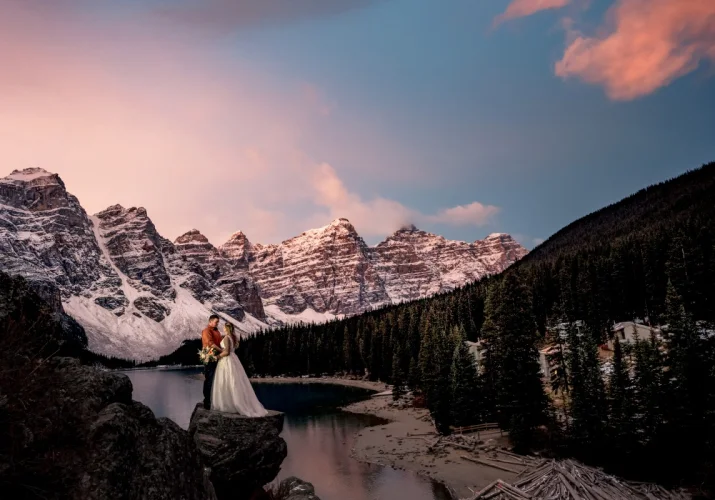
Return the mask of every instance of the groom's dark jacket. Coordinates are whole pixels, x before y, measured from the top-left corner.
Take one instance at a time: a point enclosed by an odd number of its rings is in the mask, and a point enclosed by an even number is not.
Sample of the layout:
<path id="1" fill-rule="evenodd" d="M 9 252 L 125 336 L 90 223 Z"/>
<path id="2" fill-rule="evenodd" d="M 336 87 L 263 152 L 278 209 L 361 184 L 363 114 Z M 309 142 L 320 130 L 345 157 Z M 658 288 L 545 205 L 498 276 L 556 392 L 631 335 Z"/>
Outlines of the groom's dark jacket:
<path id="1" fill-rule="evenodd" d="M 216 346 L 219 350 L 222 339 L 220 333 L 217 328 L 206 327 L 202 332 L 202 347 L 206 348 L 212 345 Z"/>

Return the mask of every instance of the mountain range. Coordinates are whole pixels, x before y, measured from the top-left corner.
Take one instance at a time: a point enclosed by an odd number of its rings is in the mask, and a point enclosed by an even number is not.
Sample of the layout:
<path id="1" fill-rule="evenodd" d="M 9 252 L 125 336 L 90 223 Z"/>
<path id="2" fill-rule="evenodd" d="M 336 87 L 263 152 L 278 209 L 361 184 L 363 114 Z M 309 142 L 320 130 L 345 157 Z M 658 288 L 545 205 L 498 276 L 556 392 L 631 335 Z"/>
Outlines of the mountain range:
<path id="1" fill-rule="evenodd" d="M 528 253 L 508 234 L 494 234 L 472 243 L 452 241 L 410 226 L 400 229 L 375 246 L 368 246 L 347 219 L 340 218 L 321 228 L 313 229 L 279 244 L 252 243 L 240 230 L 221 246 L 216 247 L 196 229 L 188 232 L 171 241 L 160 235 L 144 208 L 114 205 L 90 217 L 58 176 L 39 168 L 27 168 L 0 179 L 0 270 L 25 277 L 44 298 L 60 306 L 86 329 L 90 350 L 104 355 L 137 360 L 155 359 L 174 350 L 184 339 L 196 337 L 212 311 L 234 323 L 244 333 L 296 322 L 318 322 L 359 313 L 387 304 L 409 301 L 448 291 L 487 275 L 499 273 Z"/>

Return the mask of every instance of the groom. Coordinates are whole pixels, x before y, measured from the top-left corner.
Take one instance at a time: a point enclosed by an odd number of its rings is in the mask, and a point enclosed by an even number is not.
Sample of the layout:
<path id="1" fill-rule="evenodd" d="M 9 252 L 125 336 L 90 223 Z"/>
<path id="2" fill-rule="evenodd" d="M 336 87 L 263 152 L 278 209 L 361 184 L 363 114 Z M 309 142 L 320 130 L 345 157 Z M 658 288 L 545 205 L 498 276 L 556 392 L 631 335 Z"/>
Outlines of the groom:
<path id="1" fill-rule="evenodd" d="M 219 316 L 214 314 L 210 316 L 207 327 L 202 332 L 202 348 L 213 347 L 216 351 L 220 351 L 220 345 L 222 338 L 217 328 L 219 321 Z M 211 395 L 214 377 L 217 365 L 217 362 L 210 362 L 205 365 L 204 370 L 204 375 L 205 379 L 203 387 L 204 402 L 203 403 L 205 410 L 211 410 Z"/>

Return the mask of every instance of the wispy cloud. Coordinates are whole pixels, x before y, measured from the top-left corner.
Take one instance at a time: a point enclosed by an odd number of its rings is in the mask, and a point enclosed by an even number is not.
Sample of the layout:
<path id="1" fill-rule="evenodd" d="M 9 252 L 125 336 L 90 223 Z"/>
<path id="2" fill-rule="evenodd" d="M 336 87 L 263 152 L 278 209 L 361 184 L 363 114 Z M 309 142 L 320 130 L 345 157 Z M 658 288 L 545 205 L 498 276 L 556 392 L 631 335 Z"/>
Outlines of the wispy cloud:
<path id="1" fill-rule="evenodd" d="M 498 207 L 491 205 L 487 205 L 477 202 L 473 202 L 466 205 L 461 205 L 450 208 L 440 210 L 437 214 L 425 217 L 429 222 L 440 223 L 455 226 L 482 226 L 488 224 L 499 211 Z"/>
<path id="2" fill-rule="evenodd" d="M 514 19 L 529 16 L 545 10 L 551 10 L 563 8 L 569 4 L 571 0 L 513 0 L 508 6 L 504 13 L 503 13 L 496 18 L 494 24 L 497 25 L 503 22 Z"/>
<path id="3" fill-rule="evenodd" d="M 589 36 L 579 33 L 571 33 L 569 43 L 561 60 L 556 63 L 555 73 L 562 78 L 575 77 L 592 84 L 602 85 L 612 100 L 629 100 L 649 94 L 678 78 L 693 71 L 704 61 L 715 62 L 715 0 L 617 0 L 607 15 L 606 25 L 597 29 L 595 35 Z"/>

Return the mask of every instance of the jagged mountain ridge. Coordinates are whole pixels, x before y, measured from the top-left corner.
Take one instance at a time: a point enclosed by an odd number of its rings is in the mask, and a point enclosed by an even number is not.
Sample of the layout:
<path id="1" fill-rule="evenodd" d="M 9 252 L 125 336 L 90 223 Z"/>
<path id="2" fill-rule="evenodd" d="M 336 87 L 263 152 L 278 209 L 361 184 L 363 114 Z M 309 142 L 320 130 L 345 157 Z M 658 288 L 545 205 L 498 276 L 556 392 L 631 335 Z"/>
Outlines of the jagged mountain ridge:
<path id="1" fill-rule="evenodd" d="M 299 314 L 308 308 L 316 312 L 337 315 L 351 315 L 386 304 L 408 301 L 451 290 L 487 275 L 499 273 L 528 252 L 508 235 L 496 233 L 472 243 L 448 240 L 440 236 L 418 230 L 413 226 L 401 229 L 376 246 L 368 246 L 347 219 L 341 218 L 324 227 L 308 231 L 276 245 L 252 244 L 242 232 L 236 233 L 219 250 L 227 258 L 247 268 L 260 288 L 266 308 L 290 314 Z"/>
<path id="2" fill-rule="evenodd" d="M 368 246 L 347 219 L 337 219 L 325 227 L 311 230 L 276 245 L 253 244 L 240 230 L 217 249 L 198 231 L 193 229 L 172 242 L 160 235 L 145 210 L 114 205 L 90 217 L 57 175 L 35 168 L 15 171 L 0 181 L 0 270 L 25 276 L 39 291 L 48 284 L 60 288 L 63 308 L 86 328 L 90 350 L 107 355 L 141 360 L 154 359 L 175 349 L 183 339 L 196 337 L 210 312 L 218 312 L 244 332 L 295 321 L 319 321 L 357 313 L 387 304 L 412 300 L 447 291 L 488 274 L 499 273 L 528 252 L 508 235 L 496 234 L 472 243 L 454 241 L 410 227 L 399 230 L 375 247 Z"/>

